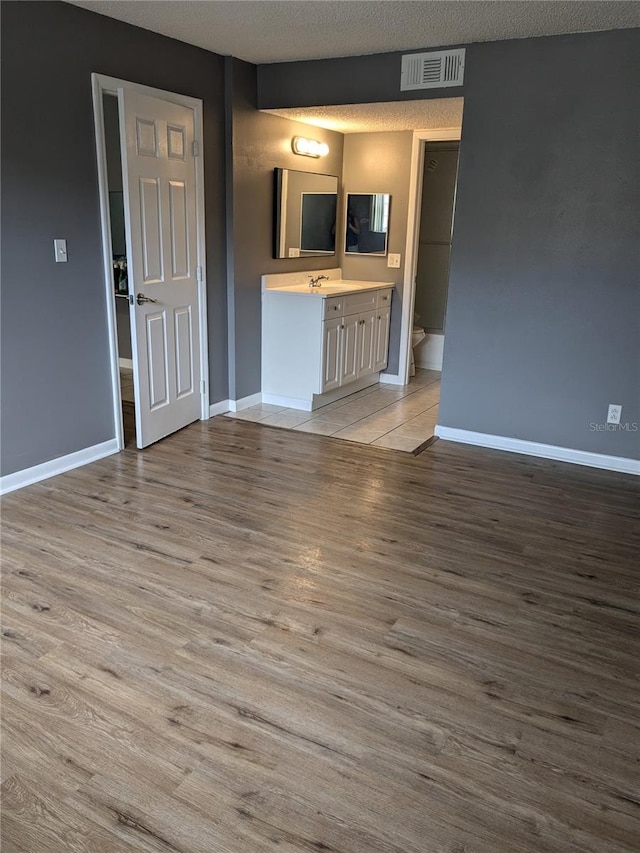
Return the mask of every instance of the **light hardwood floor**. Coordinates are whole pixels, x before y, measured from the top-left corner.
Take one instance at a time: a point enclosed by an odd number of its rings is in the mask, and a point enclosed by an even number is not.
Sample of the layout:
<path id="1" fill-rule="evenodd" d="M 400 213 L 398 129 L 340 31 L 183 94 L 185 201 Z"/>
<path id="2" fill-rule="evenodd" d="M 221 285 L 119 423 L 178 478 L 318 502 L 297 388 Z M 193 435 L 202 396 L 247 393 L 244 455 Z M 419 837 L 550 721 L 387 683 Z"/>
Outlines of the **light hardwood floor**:
<path id="1" fill-rule="evenodd" d="M 192 426 L 140 453 L 134 449 L 3 498 L 3 853 L 110 853 L 114 851 L 204 853 L 621 853 L 640 849 L 638 643 L 639 482 L 631 477 L 439 442 L 418 456 L 220 418 Z"/>

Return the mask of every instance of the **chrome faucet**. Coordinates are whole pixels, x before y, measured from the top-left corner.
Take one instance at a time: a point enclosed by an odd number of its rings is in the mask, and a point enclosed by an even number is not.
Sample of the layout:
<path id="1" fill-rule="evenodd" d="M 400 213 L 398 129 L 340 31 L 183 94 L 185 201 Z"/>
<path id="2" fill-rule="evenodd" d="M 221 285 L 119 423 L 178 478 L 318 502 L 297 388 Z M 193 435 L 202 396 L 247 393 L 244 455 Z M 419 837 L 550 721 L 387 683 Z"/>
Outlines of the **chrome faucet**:
<path id="1" fill-rule="evenodd" d="M 329 280 L 329 276 L 323 275 L 316 276 L 309 276 L 309 289 L 317 288 L 321 288 L 321 281 L 325 280 Z"/>

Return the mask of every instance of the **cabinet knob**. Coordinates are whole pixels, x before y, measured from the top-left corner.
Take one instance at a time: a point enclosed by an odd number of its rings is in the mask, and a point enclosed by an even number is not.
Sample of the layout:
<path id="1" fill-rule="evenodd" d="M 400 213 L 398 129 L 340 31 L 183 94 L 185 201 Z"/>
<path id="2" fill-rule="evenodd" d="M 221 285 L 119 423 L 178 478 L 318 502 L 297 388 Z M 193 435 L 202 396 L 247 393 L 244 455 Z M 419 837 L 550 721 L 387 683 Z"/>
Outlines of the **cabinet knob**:
<path id="1" fill-rule="evenodd" d="M 383 296 L 383 301 L 387 301 L 388 300 L 388 296 Z"/>
<path id="2" fill-rule="evenodd" d="M 343 324 L 339 327 L 342 329 L 344 329 L 344 324 Z"/>
<path id="3" fill-rule="evenodd" d="M 333 305 L 333 310 L 336 311 L 338 310 L 338 306 L 336 304 L 334 307 Z"/>

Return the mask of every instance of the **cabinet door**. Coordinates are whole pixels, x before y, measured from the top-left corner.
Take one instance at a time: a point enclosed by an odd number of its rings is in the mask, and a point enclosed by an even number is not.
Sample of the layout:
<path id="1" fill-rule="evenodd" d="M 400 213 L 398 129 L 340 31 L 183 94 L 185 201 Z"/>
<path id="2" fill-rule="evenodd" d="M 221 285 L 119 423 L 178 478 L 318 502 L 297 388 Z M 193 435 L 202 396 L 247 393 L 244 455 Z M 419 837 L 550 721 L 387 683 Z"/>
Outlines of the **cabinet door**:
<path id="1" fill-rule="evenodd" d="M 358 352 L 358 377 L 371 374 L 374 370 L 376 336 L 378 325 L 378 312 L 374 311 L 362 313 L 359 317 L 357 354 Z"/>
<path id="2" fill-rule="evenodd" d="M 341 382 L 341 355 L 343 332 L 343 320 L 342 317 L 328 320 L 323 323 L 323 341 L 321 387 L 321 392 L 329 391 L 340 386 Z"/>
<path id="3" fill-rule="evenodd" d="M 360 319 L 360 315 L 353 315 L 343 318 L 342 323 L 342 356 L 341 379 L 340 385 L 343 385 L 355 380 L 358 375 L 358 323 Z"/>
<path id="4" fill-rule="evenodd" d="M 376 328 L 374 338 L 374 354 L 373 371 L 378 372 L 383 370 L 387 367 L 390 324 L 390 308 L 379 308 L 375 315 Z"/>

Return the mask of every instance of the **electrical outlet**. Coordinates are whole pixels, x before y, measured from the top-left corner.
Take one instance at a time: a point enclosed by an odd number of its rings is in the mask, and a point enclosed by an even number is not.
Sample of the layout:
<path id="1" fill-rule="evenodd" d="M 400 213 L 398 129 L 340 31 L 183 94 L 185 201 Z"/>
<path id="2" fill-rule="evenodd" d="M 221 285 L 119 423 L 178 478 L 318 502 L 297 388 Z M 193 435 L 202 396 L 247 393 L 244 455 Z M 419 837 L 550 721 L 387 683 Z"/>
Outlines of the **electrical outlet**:
<path id="1" fill-rule="evenodd" d="M 289 258 L 295 258 L 300 257 L 300 249 L 296 247 L 290 247 L 289 250 Z"/>
<path id="2" fill-rule="evenodd" d="M 387 264 L 388 268 L 395 268 L 399 269 L 401 265 L 401 254 L 389 253 L 388 256 L 388 262 Z"/>
<path id="3" fill-rule="evenodd" d="M 612 424 L 620 424 L 621 419 L 622 405 L 620 404 L 609 404 L 608 409 L 607 423 Z"/>

